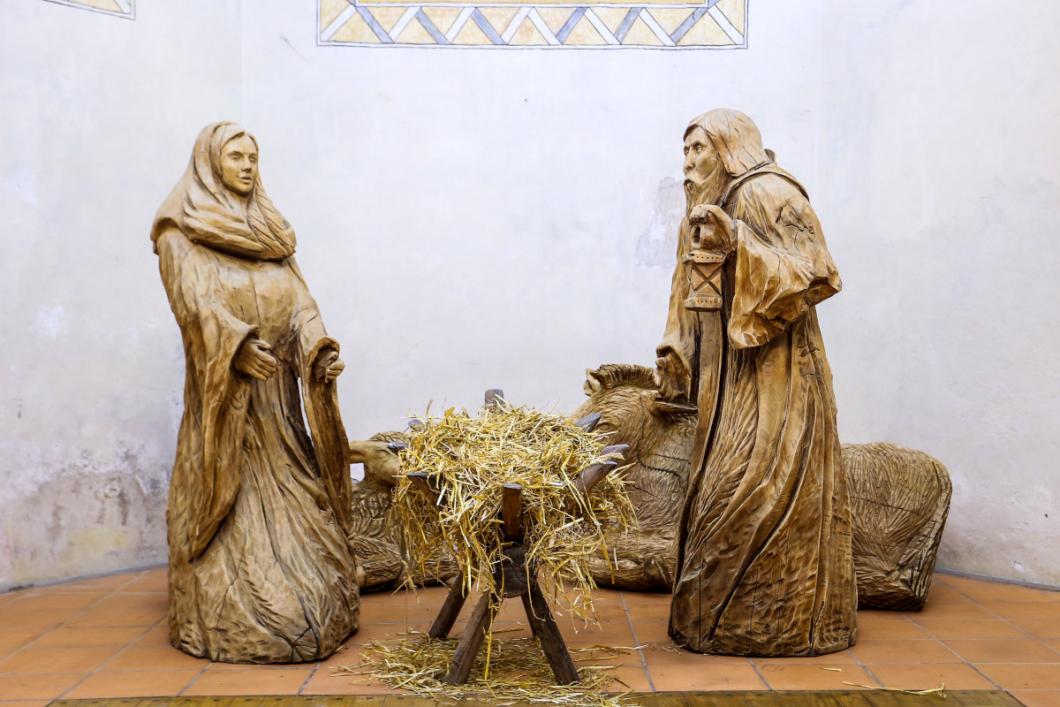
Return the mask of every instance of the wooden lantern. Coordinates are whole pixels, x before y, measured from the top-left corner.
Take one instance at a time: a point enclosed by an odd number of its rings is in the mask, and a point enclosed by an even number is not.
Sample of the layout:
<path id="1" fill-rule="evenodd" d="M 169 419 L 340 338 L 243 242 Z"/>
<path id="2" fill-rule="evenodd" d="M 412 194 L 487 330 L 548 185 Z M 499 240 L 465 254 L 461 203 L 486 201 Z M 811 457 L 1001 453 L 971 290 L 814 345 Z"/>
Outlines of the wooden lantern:
<path id="1" fill-rule="evenodd" d="M 690 284 L 689 295 L 685 300 L 684 305 L 687 309 L 695 311 L 719 311 L 722 306 L 722 281 L 725 258 L 724 254 L 695 247 L 693 242 L 693 249 L 684 257 Z"/>

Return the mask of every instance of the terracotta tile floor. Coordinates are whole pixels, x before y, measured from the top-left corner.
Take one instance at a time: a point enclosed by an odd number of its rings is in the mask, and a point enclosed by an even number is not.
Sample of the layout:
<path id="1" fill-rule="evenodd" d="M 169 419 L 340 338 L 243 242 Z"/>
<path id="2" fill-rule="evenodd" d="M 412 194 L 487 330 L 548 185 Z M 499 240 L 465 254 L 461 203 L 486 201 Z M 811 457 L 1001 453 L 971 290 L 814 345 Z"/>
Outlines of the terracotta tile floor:
<path id="1" fill-rule="evenodd" d="M 1004 689 L 1028 705 L 1060 705 L 1060 593 L 937 574 L 928 607 L 920 613 L 859 612 L 859 645 L 843 653 L 807 659 L 751 659 L 702 656 L 673 648 L 666 635 L 668 597 L 601 590 L 595 597 L 602 626 L 575 630 L 568 620 L 560 622 L 571 647 L 601 644 L 640 648 L 621 660 L 616 676 L 636 691 L 764 690 L 835 690 L 884 687 L 908 689 Z M 358 664 L 359 647 L 370 640 L 390 638 L 408 629 L 426 630 L 446 591 L 435 587 L 412 594 L 373 594 L 363 597 L 362 627 L 341 652 L 320 663 L 255 667 L 211 663 L 185 655 L 167 645 L 165 569 L 157 569 L 0 594 L 0 707 L 45 705 L 53 698 L 256 695 L 386 694 L 392 691 L 363 677 L 332 676 L 332 667 Z M 500 616 L 501 628 L 522 628 L 519 601 L 508 601 Z"/>

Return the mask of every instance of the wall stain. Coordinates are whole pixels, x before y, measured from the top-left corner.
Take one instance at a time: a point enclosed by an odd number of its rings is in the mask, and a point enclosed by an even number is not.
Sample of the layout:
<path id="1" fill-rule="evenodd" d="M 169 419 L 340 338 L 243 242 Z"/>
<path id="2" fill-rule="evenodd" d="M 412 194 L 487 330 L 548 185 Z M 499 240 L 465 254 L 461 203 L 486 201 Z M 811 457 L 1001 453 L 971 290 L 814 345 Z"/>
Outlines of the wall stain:
<path id="1" fill-rule="evenodd" d="M 685 210 L 685 196 L 682 182 L 671 177 L 661 179 L 658 185 L 651 219 L 647 227 L 638 238 L 635 253 L 635 261 L 638 266 L 647 267 L 673 267 L 677 248 L 677 235 Z"/>

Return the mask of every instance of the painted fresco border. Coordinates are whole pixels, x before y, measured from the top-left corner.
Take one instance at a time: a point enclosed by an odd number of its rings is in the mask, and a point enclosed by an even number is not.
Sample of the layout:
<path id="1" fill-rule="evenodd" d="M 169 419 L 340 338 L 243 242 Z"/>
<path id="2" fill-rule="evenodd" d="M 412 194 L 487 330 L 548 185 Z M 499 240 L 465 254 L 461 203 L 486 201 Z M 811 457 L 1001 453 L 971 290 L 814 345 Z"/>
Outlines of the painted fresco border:
<path id="1" fill-rule="evenodd" d="M 317 0 L 317 42 L 319 46 L 472 49 L 619 49 L 726 50 L 748 48 L 749 0 L 735 0 L 743 18 L 737 27 L 719 7 L 722 0 L 708 0 L 698 3 L 649 4 L 605 2 L 537 5 L 529 4 L 492 4 L 488 2 L 450 2 L 432 3 L 344 0 L 345 8 L 325 21 L 325 3 L 334 14 L 336 0 Z M 701 36 L 707 28 L 722 42 L 681 43 L 695 32 Z M 517 34 L 528 29 L 536 34 L 544 43 L 522 44 L 514 43 Z M 488 15 L 511 11 L 514 15 L 500 26 L 490 21 Z M 429 16 L 447 12 L 453 19 L 443 28 Z M 475 42 L 461 41 L 468 28 L 478 36 Z M 649 39 L 649 43 L 638 43 L 631 32 L 639 24 L 639 37 Z M 666 14 L 673 29 L 668 31 L 658 17 Z M 597 36 L 590 36 L 596 43 L 584 42 L 585 37 L 595 31 Z M 557 13 L 562 13 L 563 23 L 556 22 Z M 613 21 L 621 10 L 621 23 Z M 610 22 L 601 17 L 604 12 L 612 18 Z M 551 25 L 544 19 L 546 14 L 553 18 Z M 411 35 L 414 41 L 404 41 Z"/>
<path id="2" fill-rule="evenodd" d="M 100 14 L 132 20 L 135 20 L 135 6 L 136 0 L 111 0 L 119 8 L 112 10 L 95 6 L 81 0 L 46 0 L 44 1 L 77 9 L 84 10 Z"/>

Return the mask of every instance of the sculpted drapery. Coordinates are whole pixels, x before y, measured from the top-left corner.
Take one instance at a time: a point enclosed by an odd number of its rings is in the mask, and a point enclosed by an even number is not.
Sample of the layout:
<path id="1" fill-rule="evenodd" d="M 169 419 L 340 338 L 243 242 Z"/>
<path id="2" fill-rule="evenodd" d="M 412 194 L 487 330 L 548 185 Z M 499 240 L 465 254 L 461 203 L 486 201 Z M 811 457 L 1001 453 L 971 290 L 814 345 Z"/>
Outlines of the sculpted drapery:
<path id="1" fill-rule="evenodd" d="M 796 179 L 773 164 L 751 119 L 736 111 L 716 110 L 699 117 L 686 131 L 686 148 L 696 153 L 686 161 L 690 210 L 681 227 L 666 330 L 658 352 L 662 395 L 674 398 L 689 396 L 699 410 L 690 481 L 678 538 L 677 576 L 672 599 L 670 634 L 677 643 L 698 652 L 744 655 L 812 655 L 840 650 L 854 643 L 856 595 L 851 550 L 851 522 L 845 477 L 841 469 L 832 381 L 814 306 L 839 291 L 842 286 L 806 192 Z M 721 311 L 691 311 L 684 306 L 691 285 L 685 259 L 696 227 L 706 227 L 725 255 Z"/>
<path id="2" fill-rule="evenodd" d="M 189 168 L 158 211 L 151 234 L 168 298 L 181 332 L 186 358 L 184 406 L 168 500 L 170 631 L 172 644 L 191 654 L 231 662 L 290 662 L 324 658 L 357 628 L 359 600 L 355 563 L 347 539 L 351 492 L 345 438 L 336 398 L 338 343 L 329 337 L 294 259 L 295 234 L 267 197 L 256 172 L 256 141 L 232 122 L 208 125 L 197 138 Z M 224 179 L 223 151 L 237 140 L 248 146 L 235 154 L 244 164 L 233 189 Z"/>

